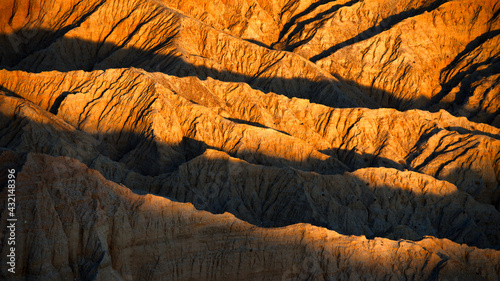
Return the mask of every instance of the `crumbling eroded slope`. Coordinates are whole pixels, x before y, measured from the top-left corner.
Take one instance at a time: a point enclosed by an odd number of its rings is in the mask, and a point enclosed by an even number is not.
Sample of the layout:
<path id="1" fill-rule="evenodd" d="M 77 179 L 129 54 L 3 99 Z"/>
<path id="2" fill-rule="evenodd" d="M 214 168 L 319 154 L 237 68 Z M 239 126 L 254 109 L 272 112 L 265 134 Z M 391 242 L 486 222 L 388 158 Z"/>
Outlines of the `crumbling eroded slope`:
<path id="1" fill-rule="evenodd" d="M 178 200 L 192 202 L 198 208 L 217 213 L 228 211 L 245 220 L 257 225 L 272 226 L 280 226 L 298 222 L 308 222 L 344 233 L 349 234 L 418 240 L 427 235 L 446 237 L 455 241 L 484 246 L 497 244 L 500 218 L 498 211 L 491 206 L 478 203 L 465 193 L 460 191 L 452 184 L 413 172 L 401 172 L 394 169 L 384 168 L 360 169 L 353 173 L 345 173 L 341 175 L 319 175 L 315 173 L 298 171 L 290 168 L 272 168 L 248 164 L 244 161 L 230 157 L 221 152 L 208 150 L 205 154 L 183 165 L 165 181 L 158 193 Z"/>
<path id="2" fill-rule="evenodd" d="M 249 36 L 278 50 L 292 51 L 312 61 L 341 80 L 351 83 L 370 96 L 382 107 L 393 107 L 401 110 L 416 108 L 433 110 L 446 109 L 455 115 L 464 116 L 474 121 L 498 125 L 499 101 L 498 74 L 498 17 L 500 6 L 497 1 L 444 1 L 440 0 L 428 1 L 354 1 L 273 1 L 274 10 L 281 10 L 271 21 L 266 21 L 274 11 L 255 1 L 253 6 L 243 0 L 231 5 L 218 3 L 231 20 L 216 20 L 211 17 L 215 9 L 205 5 L 203 12 L 189 5 L 172 4 L 185 13 L 195 16 L 210 25 L 223 29 L 237 36 Z M 274 22 L 276 29 L 264 25 L 258 30 L 245 35 L 240 30 L 253 29 L 250 22 Z M 252 13 L 251 19 L 241 20 L 241 13 Z M 278 38 L 269 45 L 269 37 Z M 260 12 L 249 12 L 256 9 Z"/>
<path id="3" fill-rule="evenodd" d="M 343 236 L 333 231 L 304 224 L 272 229 L 259 228 L 238 220 L 228 213 L 216 215 L 196 210 L 193 206 L 150 195 L 139 196 L 124 187 L 104 179 L 97 171 L 89 169 L 76 160 L 65 157 L 55 158 L 40 154 L 28 154 L 22 169 L 18 174 L 18 185 L 25 187 L 19 190 L 17 195 L 29 208 L 21 208 L 17 214 L 23 217 L 24 223 L 20 223 L 17 249 L 19 254 L 31 258 L 20 260 L 16 276 L 46 276 L 55 279 L 127 280 L 167 278 L 174 280 L 199 279 L 209 280 L 230 279 L 265 280 L 303 278 L 323 279 L 322 275 L 337 278 L 372 276 L 367 279 L 384 279 L 389 277 L 423 279 L 439 276 L 442 280 L 458 274 L 465 278 L 491 280 L 498 275 L 499 256 L 495 250 L 482 250 L 453 243 L 446 239 L 426 238 L 419 242 L 395 241 L 379 238 L 368 240 L 362 236 Z M 4 164 L 20 155 L 5 150 L 0 156 Z M 47 248 L 55 250 L 37 252 L 33 250 Z M 2 211 L 2 219 L 8 212 Z"/>
<path id="4" fill-rule="evenodd" d="M 211 79 L 204 81 L 194 78 L 179 78 L 158 73 L 149 73 L 139 70 L 107 70 L 109 71 L 28 74 L 30 73 L 3 71 L 5 88 L 56 114 L 71 125 L 104 141 L 106 148 L 103 154 L 140 172 L 153 175 L 174 170 L 180 164 L 200 154 L 207 148 L 217 148 L 234 156 L 256 164 L 287 166 L 323 173 L 333 173 L 373 166 L 379 166 L 413 170 L 449 181 L 481 201 L 499 207 L 500 195 L 498 188 L 500 180 L 500 149 L 499 130 L 490 126 L 469 122 L 462 118 L 456 118 L 444 112 L 430 114 L 420 111 L 399 112 L 391 109 L 368 110 L 364 109 L 334 109 L 297 99 L 291 99 L 271 93 L 265 94 L 242 83 L 226 83 Z M 59 85 L 57 90 L 45 90 L 46 85 Z M 143 163 L 157 163 L 145 171 Z M 30 82 L 20 84 L 20 80 Z"/>
<path id="5" fill-rule="evenodd" d="M 16 58 L 2 62 L 12 68 L 37 72 L 49 70 L 86 70 L 128 67 L 137 67 L 150 71 L 159 71 L 178 76 L 197 76 L 201 78 L 211 77 L 225 81 L 244 81 L 255 87 L 293 97 L 303 97 L 325 104 L 346 107 L 358 106 L 377 107 L 376 103 L 357 89 L 338 80 L 309 61 L 296 54 L 272 50 L 232 36 L 198 21 L 183 15 L 165 5 L 150 1 L 130 1 L 128 5 L 122 5 L 117 1 L 106 1 L 94 4 L 94 9 L 82 16 L 78 11 L 74 11 L 81 20 L 64 28 L 64 33 L 44 29 L 45 25 L 40 23 L 37 28 L 22 28 L 16 33 L 7 37 L 3 54 L 7 58 Z M 25 51 L 33 38 L 43 37 L 42 41 L 51 43 L 39 49 Z M 97 32 L 93 31 L 93 26 L 104 26 Z M 35 20 L 43 22 L 48 21 L 43 17 Z"/>
<path id="6" fill-rule="evenodd" d="M 21 120 L 32 119 L 27 126 L 16 125 L 7 129 L 19 136 L 38 135 L 47 129 L 31 129 L 31 123 L 44 123 L 38 115 L 49 116 L 93 140 L 93 150 L 79 151 L 80 143 L 72 145 L 59 142 L 54 145 L 12 142 L 8 136 L 1 139 L 5 146 L 20 152 L 31 151 L 76 157 L 104 174 L 107 178 L 124 183 L 131 188 L 168 196 L 215 213 L 230 212 L 255 225 L 280 226 L 298 222 L 308 222 L 345 233 L 394 238 L 419 239 L 425 235 L 450 238 L 455 241 L 485 247 L 493 247 L 498 244 L 498 230 L 495 226 L 500 214 L 494 207 L 498 205 L 498 149 L 497 128 L 476 124 L 444 114 L 423 114 L 418 111 L 403 113 L 391 109 L 371 110 L 333 109 L 303 100 L 291 99 L 271 93 L 264 94 L 243 84 L 223 82 L 211 79 L 181 78 L 134 69 L 118 69 L 105 71 L 31 74 L 11 71 L 5 72 L 5 87 L 40 106 L 7 95 L 2 98 L 8 108 L 17 108 L 5 117 L 7 124 L 15 124 Z M 383 180 L 376 178 L 379 174 L 388 179 L 382 186 L 388 193 L 374 190 Z M 355 169 L 353 176 L 325 176 L 316 174 L 336 174 Z M 368 170 L 367 175 L 362 168 L 371 166 L 397 168 Z M 420 174 L 423 172 L 455 184 L 448 184 Z M 49 84 L 59 84 L 57 91 L 42 89 Z M 411 184 L 428 191 L 408 190 Z M 396 169 L 408 169 L 416 171 L 399 174 Z M 444 184 L 449 191 L 441 194 L 438 190 Z M 203 152 L 208 149 L 217 149 L 226 153 Z M 17 82 L 20 78 L 31 82 L 23 85 Z M 493 206 L 481 205 L 472 199 L 471 194 L 476 200 Z M 31 118 L 26 112 L 25 107 L 31 108 Z M 465 217 L 456 215 L 466 209 Z M 376 127 L 379 134 L 371 134 Z M 389 124 L 391 131 L 384 129 Z"/>
<path id="7" fill-rule="evenodd" d="M 55 69 L 64 71 L 81 69 L 88 70 L 135 66 L 151 71 L 159 71 L 178 76 L 212 77 L 220 80 L 245 82 L 253 87 L 293 97 L 306 98 L 314 102 L 336 107 L 392 107 L 402 110 L 416 108 L 434 111 L 445 109 L 453 114 L 498 127 L 499 100 L 498 75 L 498 1 L 447 0 L 426 1 L 274 1 L 270 3 L 259 1 L 203 2 L 195 7 L 189 2 L 169 1 L 129 1 L 124 5 L 109 1 L 70 4 L 56 3 L 58 12 L 52 12 L 53 17 L 43 17 L 40 11 L 53 10 L 44 3 L 33 2 L 28 5 L 5 4 L 4 10 L 11 16 L 3 29 L 2 64 L 19 69 L 38 71 Z M 269 45 L 274 39 L 273 50 L 259 45 Z M 100 32 L 93 32 L 93 26 L 101 26 Z M 29 44 L 35 40 L 42 44 Z M 293 52 L 280 52 L 282 48 Z"/>
<path id="8" fill-rule="evenodd" d="M 329 19 L 329 24 L 321 28 L 316 35 L 316 39 L 303 46 L 297 52 L 309 57 L 319 66 L 342 79 L 356 83 L 382 107 L 392 107 L 400 109 L 418 108 L 435 110 L 445 109 L 456 115 L 465 116 L 477 122 L 483 122 L 499 126 L 498 116 L 500 105 L 498 81 L 498 54 L 499 26 L 498 13 L 500 6 L 498 1 L 432 1 L 431 8 L 419 7 L 383 20 L 377 25 L 340 42 L 334 36 L 322 36 L 334 29 L 344 29 L 346 19 L 350 14 L 366 10 L 363 5 L 347 7 Z"/>
<path id="9" fill-rule="evenodd" d="M 452 0 L 348 1 L 273 0 L 201 1 L 154 0 L 28 1 L 9 0 L 0 4 L 0 186 L 4 186 L 6 168 L 16 168 L 18 205 L 18 278 L 97 280 L 327 280 L 386 280 L 391 278 L 410 280 L 497 280 L 500 275 L 500 158 L 498 42 L 499 1 Z M 0 269 L 0 280 L 11 277 L 4 266 Z M 6 243 L 1 243 L 0 252 L 8 251 Z M 8 211 L 1 206 L 2 222 Z M 5 200 L 5 187 L 0 192 Z"/>

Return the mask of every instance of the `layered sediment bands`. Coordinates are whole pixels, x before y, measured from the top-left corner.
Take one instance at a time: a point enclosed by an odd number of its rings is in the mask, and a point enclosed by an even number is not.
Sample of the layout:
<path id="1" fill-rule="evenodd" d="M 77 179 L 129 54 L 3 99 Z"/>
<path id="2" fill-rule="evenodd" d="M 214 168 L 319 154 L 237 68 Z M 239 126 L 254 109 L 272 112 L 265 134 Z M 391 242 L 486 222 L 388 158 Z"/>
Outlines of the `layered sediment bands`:
<path id="1" fill-rule="evenodd" d="M 17 268 L 15 278 L 53 280 L 277 280 L 455 280 L 495 280 L 499 279 L 500 216 L 499 41 L 499 1 L 456 0 L 452 1 L 299 1 L 295 0 L 181 1 L 174 0 L 14 1 L 0 3 L 0 195 L 7 200 L 6 169 L 17 169 Z M 8 244 L 0 242 L 1 262 L 5 265 Z M 0 279 L 13 277 L 2 265 Z M 6 222 L 9 210 L 1 206 L 2 222 Z M 5 242 L 8 234 L 1 231 L 0 238 Z"/>
<path id="2" fill-rule="evenodd" d="M 158 169 L 157 167 L 147 168 L 152 160 L 164 169 L 155 173 L 167 172 L 176 167 L 188 157 L 197 156 L 191 154 L 209 147 L 214 147 L 255 163 L 271 165 L 282 165 L 330 173 L 341 172 L 347 170 L 346 166 L 333 157 L 320 152 L 304 140 L 271 129 L 241 124 L 220 116 L 213 111 L 188 100 L 165 87 L 161 83 L 157 83 L 142 70 L 116 70 L 62 74 L 56 73 L 56 80 L 65 80 L 69 88 L 59 88 L 61 95 L 51 91 L 48 95 L 39 94 L 32 98 L 34 102 L 47 109 L 58 106 L 57 115 L 76 128 L 95 136 L 108 145 L 107 153 L 112 159 L 126 163 L 131 167 L 144 167 L 148 169 Z M 34 75 L 31 86 L 27 91 L 17 93 L 30 99 L 30 93 L 37 92 L 44 84 L 43 73 Z M 166 86 L 182 83 L 190 83 L 189 79 L 181 79 L 161 75 Z M 66 95 L 61 103 L 57 106 L 56 101 L 63 93 L 75 93 Z M 37 84 L 35 77 L 42 78 Z"/>
<path id="3" fill-rule="evenodd" d="M 369 240 L 362 236 L 343 236 L 333 231 L 304 224 L 272 229 L 259 228 L 239 220 L 227 213 L 219 215 L 197 210 L 189 204 L 178 203 L 152 195 L 139 196 L 124 187 L 108 181 L 96 171 L 88 168 L 76 160 L 65 157 L 55 158 L 40 154 L 28 154 L 21 171 L 17 174 L 18 196 L 28 207 L 19 209 L 18 215 L 23 217 L 23 222 L 19 222 L 17 252 L 29 258 L 20 260 L 16 276 L 34 277 L 44 276 L 48 279 L 130 280 L 168 278 L 174 280 L 199 279 L 209 280 L 230 279 L 265 280 L 286 279 L 324 279 L 324 275 L 334 278 L 357 278 L 372 279 L 401 278 L 422 279 L 435 278 L 446 279 L 455 276 L 477 280 L 494 280 L 498 273 L 499 256 L 495 250 L 483 250 L 454 243 L 446 239 L 427 237 L 418 242 L 403 240 L 399 242 L 381 238 Z M 8 151 L 1 154 L 2 159 L 12 159 L 16 154 Z M 2 209 L 2 218 L 7 217 L 7 211 Z M 4 246 L 1 252 L 6 255 Z"/>
<path id="4" fill-rule="evenodd" d="M 281 226 L 299 222 L 307 222 L 345 233 L 394 238 L 419 239 L 427 234 L 483 247 L 495 247 L 498 243 L 496 224 L 500 214 L 493 207 L 475 202 L 470 195 L 481 202 L 498 207 L 498 139 L 498 129 L 453 117 L 445 113 L 431 114 L 415 111 L 403 113 L 392 109 L 335 109 L 252 89 L 244 84 L 221 82 L 213 79 L 179 78 L 159 73 L 149 73 L 136 69 L 118 69 L 107 71 L 29 74 L 24 72 L 5 72 L 6 89 L 58 114 L 53 115 L 30 103 L 17 98 L 4 96 L 20 113 L 7 115 L 12 125 L 23 119 L 23 108 L 29 105 L 36 114 L 50 116 L 95 142 L 85 158 L 78 149 L 82 143 L 62 149 L 63 143 L 50 148 L 42 144 L 40 148 L 9 142 L 10 138 L 5 138 L 5 146 L 20 151 L 32 151 L 75 157 L 101 171 L 107 178 L 123 182 L 132 188 L 165 195 L 215 213 L 228 211 L 253 224 L 267 226 Z M 415 170 L 401 174 L 394 169 L 376 169 L 367 174 L 362 168 L 371 166 Z M 377 174 L 389 180 L 381 186 L 389 192 L 377 193 L 369 185 L 376 186 L 382 181 Z M 340 174 L 349 170 L 356 170 L 353 176 L 324 176 L 316 174 Z M 58 91 L 42 90 L 47 84 L 59 84 Z M 17 78 L 29 75 L 30 84 L 19 84 Z M 441 182 L 419 173 L 425 173 L 457 185 Z M 39 129 L 17 134 L 37 135 Z M 427 198 L 427 190 L 437 191 L 422 202 L 420 197 Z M 405 200 L 409 200 L 411 209 L 403 209 Z M 181 164 L 203 153 L 207 149 L 207 153 L 185 164 Z M 410 185 L 421 187 L 424 191 L 411 190 Z M 451 191 L 439 194 L 442 185 Z M 36 115 L 30 122 L 44 122 Z M 468 210 L 465 215 L 456 217 L 460 210 Z M 316 172 L 312 174 L 302 174 L 299 170 Z M 386 198 L 395 198 L 395 206 Z M 61 96 L 58 92 L 67 94 L 57 102 Z M 453 128 L 461 128 L 462 134 Z"/>
<path id="5" fill-rule="evenodd" d="M 272 50 L 232 36 L 178 13 L 167 6 L 148 1 L 131 2 L 127 5 L 122 5 L 114 1 L 107 1 L 99 5 L 76 26 L 64 33 L 47 35 L 55 38 L 49 46 L 26 55 L 19 62 L 9 65 L 14 68 L 37 72 L 48 70 L 85 70 L 129 67 L 134 66 L 150 71 L 159 71 L 178 76 L 196 76 L 203 78 L 209 76 L 220 80 L 246 82 L 253 87 L 290 96 L 307 98 L 319 103 L 344 107 L 361 106 L 374 107 L 378 106 L 372 99 L 361 93 L 358 89 L 340 81 L 302 57 L 292 53 Z M 44 29 L 31 29 L 18 32 L 22 35 L 13 35 L 22 43 L 29 44 L 29 40 L 23 38 L 22 34 L 43 34 L 52 32 Z M 92 30 L 96 25 L 103 26 L 98 33 Z"/>
<path id="6" fill-rule="evenodd" d="M 200 154 L 207 148 L 215 148 L 255 164 L 286 166 L 323 173 L 335 173 L 367 167 L 388 167 L 418 171 L 452 183 L 478 200 L 499 207 L 500 197 L 498 186 L 500 179 L 500 131 L 496 128 L 454 117 L 443 111 L 431 114 L 421 111 L 400 112 L 392 109 L 335 109 L 298 99 L 291 99 L 272 93 L 265 94 L 242 83 L 229 83 L 211 79 L 201 81 L 196 78 L 179 78 L 158 73 L 148 73 L 134 68 L 107 71 L 30 74 L 18 71 L 2 71 L 4 88 L 25 98 L 54 113 L 76 128 L 102 140 L 106 147 L 101 152 L 112 159 L 124 163 L 130 169 L 150 176 L 175 170 L 180 164 Z M 47 85 L 59 85 L 57 90 L 46 89 Z"/>
<path id="7" fill-rule="evenodd" d="M 455 115 L 464 116 L 473 121 L 499 126 L 497 117 L 500 108 L 498 86 L 498 6 L 496 1 L 440 1 L 380 1 L 274 1 L 272 6 L 258 1 L 204 2 L 194 7 L 189 2 L 167 1 L 162 2 L 129 1 L 127 5 L 119 5 L 113 1 L 89 3 L 86 8 L 80 3 L 73 5 L 61 4 L 55 18 L 47 19 L 35 13 L 24 19 L 24 27 L 17 19 L 26 14 L 26 9 L 47 10 L 44 4 L 37 8 L 14 4 L 3 8 L 11 14 L 11 22 L 5 26 L 3 64 L 19 69 L 34 71 L 51 70 L 87 70 L 135 66 L 151 71 L 159 71 L 178 76 L 197 76 L 203 79 L 208 76 L 221 80 L 246 82 L 253 87 L 336 107 L 392 107 L 402 110 L 417 108 L 435 111 L 445 109 Z M 276 51 L 260 46 L 259 41 L 267 45 L 275 36 L 280 29 L 274 48 L 294 50 L 294 53 Z M 92 31 L 92 26 L 101 26 L 99 33 Z M 179 10 L 202 21 L 180 14 Z M 44 44 L 29 44 L 37 39 Z"/>

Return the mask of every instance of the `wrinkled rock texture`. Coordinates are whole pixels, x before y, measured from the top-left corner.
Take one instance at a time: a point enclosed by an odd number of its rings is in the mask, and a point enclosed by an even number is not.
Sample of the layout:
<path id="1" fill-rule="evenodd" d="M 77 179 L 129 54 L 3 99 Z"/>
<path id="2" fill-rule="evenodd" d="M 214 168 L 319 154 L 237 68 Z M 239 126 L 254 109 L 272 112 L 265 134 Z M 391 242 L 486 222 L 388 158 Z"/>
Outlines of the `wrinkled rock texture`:
<path id="1" fill-rule="evenodd" d="M 9 0 L 0 2 L 0 187 L 2 229 L 0 280 L 19 280 L 499 280 L 500 274 L 500 1 L 453 0 L 356 1 L 262 0 L 212 1 L 147 0 L 33 1 Z M 8 273 L 6 265 L 7 169 L 16 168 L 17 265 L 15 274 Z"/>

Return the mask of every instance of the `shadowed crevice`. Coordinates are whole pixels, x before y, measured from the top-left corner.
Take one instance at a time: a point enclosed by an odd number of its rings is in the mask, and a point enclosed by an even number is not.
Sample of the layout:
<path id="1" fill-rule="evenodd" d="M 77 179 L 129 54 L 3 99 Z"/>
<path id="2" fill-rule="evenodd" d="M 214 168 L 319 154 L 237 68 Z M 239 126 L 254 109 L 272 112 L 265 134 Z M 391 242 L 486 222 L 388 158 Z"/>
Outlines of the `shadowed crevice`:
<path id="1" fill-rule="evenodd" d="M 280 30 L 279 36 L 277 42 L 273 44 L 273 45 L 282 40 L 284 36 L 289 30 L 296 22 L 298 19 L 310 13 L 320 6 L 334 1 L 321 0 L 320 1 L 314 2 L 308 7 L 303 11 L 294 16 L 286 23 L 281 31 Z"/>
<path id="2" fill-rule="evenodd" d="M 298 23 L 295 23 L 297 19 L 301 17 L 314 10 L 318 6 L 328 3 L 328 1 L 321 1 L 314 3 L 304 11 L 293 17 L 284 27 L 280 34 L 278 41 L 271 46 L 274 48 L 276 48 L 285 44 L 284 50 L 288 51 L 292 51 L 296 48 L 310 41 L 314 36 L 316 32 L 316 28 L 309 32 L 306 38 L 297 42 L 290 44 L 291 42 L 297 34 L 301 34 L 304 30 L 305 26 L 311 23 L 318 21 L 318 24 L 321 26 L 323 21 L 327 20 L 329 15 L 333 14 L 341 8 L 351 6 L 359 2 L 359 0 L 352 0 L 343 4 L 334 5 L 327 10 L 317 14 L 313 18 L 307 19 Z M 289 33 L 286 40 L 282 42 L 283 37 L 293 25 L 296 25 L 294 29 Z M 284 47 L 279 47 L 282 49 Z"/>
<path id="3" fill-rule="evenodd" d="M 500 73 L 500 53 L 498 53 L 484 61 L 471 64 L 466 66 L 466 69 L 462 69 L 452 76 L 452 70 L 456 68 L 462 62 L 466 59 L 471 52 L 479 48 L 487 41 L 499 35 L 500 35 L 500 29 L 487 32 L 479 36 L 469 43 L 446 67 L 441 70 L 441 91 L 431 98 L 429 107 L 440 102 L 449 94 L 452 89 L 462 83 L 461 88 L 461 95 L 455 99 L 454 104 L 458 105 L 466 102 L 466 97 L 472 93 L 471 84 L 475 81 Z"/>
<path id="4" fill-rule="evenodd" d="M 68 95 L 72 94 L 76 94 L 77 93 L 69 92 L 66 91 L 62 93 L 56 98 L 49 111 L 50 112 L 55 115 L 57 115 L 59 108 L 61 104 Z"/>

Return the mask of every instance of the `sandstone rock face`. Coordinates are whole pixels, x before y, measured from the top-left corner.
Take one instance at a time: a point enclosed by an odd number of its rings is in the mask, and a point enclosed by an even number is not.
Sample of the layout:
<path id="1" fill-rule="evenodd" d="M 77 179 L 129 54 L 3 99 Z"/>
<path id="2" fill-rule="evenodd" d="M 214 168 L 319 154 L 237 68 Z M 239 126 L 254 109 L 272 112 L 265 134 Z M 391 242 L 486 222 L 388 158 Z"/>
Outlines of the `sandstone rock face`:
<path id="1" fill-rule="evenodd" d="M 83 280 L 414 280 L 498 280 L 500 276 L 500 138 L 499 1 L 316 1 L 298 0 L 181 1 L 165 0 L 25 1 L 13 0 L 0 4 L 0 198 L 7 203 L 7 169 L 16 169 L 17 265 L 14 275 L 1 266 L 0 279 Z M 5 266 L 8 252 L 7 204 L 1 203 L 0 259 Z"/>

